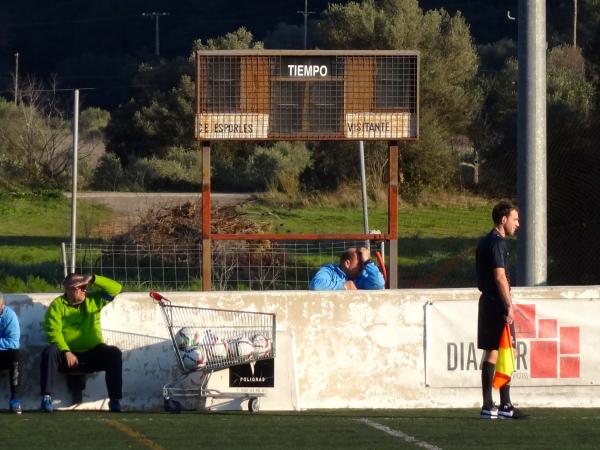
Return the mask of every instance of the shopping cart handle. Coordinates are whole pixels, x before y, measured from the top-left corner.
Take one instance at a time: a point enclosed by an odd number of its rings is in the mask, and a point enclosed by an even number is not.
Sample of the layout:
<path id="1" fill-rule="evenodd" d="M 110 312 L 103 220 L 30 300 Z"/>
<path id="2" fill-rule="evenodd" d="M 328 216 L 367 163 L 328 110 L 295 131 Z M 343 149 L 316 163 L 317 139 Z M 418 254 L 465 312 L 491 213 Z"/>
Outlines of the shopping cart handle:
<path id="1" fill-rule="evenodd" d="M 166 298 L 159 293 L 155 291 L 150 291 L 149 294 L 149 296 L 158 302 L 163 302 L 161 301 L 166 300 Z"/>

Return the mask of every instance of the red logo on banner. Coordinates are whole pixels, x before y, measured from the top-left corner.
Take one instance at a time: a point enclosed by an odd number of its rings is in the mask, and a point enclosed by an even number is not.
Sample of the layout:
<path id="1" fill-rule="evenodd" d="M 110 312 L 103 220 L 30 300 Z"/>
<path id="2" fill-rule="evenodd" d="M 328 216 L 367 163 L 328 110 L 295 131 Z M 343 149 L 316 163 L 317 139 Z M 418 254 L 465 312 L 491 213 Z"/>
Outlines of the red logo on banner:
<path id="1" fill-rule="evenodd" d="M 517 305 L 517 312 L 515 316 L 515 327 L 516 337 L 520 339 L 530 339 L 530 378 L 578 378 L 580 374 L 580 338 L 579 327 L 560 327 L 557 319 L 536 319 L 535 305 L 531 304 Z"/>

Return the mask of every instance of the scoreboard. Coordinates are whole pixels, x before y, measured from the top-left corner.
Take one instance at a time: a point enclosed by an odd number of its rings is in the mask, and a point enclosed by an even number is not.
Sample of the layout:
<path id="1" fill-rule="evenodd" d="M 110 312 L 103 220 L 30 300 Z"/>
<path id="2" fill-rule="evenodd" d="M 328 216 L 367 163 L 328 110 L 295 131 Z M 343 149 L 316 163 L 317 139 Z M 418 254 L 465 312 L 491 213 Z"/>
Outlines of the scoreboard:
<path id="1" fill-rule="evenodd" d="M 383 51 L 355 50 L 349 51 L 231 50 L 227 51 L 197 51 L 196 56 L 196 95 L 195 138 L 202 141 L 219 140 L 405 140 L 418 138 L 418 102 L 419 54 L 415 51 Z"/>

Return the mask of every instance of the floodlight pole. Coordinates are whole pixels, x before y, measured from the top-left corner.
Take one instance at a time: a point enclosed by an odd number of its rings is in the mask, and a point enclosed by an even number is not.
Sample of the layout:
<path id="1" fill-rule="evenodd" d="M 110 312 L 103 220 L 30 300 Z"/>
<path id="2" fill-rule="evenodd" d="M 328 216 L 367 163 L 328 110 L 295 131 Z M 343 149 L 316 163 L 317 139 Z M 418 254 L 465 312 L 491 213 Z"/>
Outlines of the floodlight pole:
<path id="1" fill-rule="evenodd" d="M 517 194 L 520 211 L 520 228 L 517 241 L 518 286 L 538 286 L 547 284 L 547 201 L 546 154 L 547 150 L 546 117 L 546 8 L 544 0 L 520 0 L 518 4 L 518 98 L 517 155 Z"/>
<path id="2" fill-rule="evenodd" d="M 75 273 L 76 261 L 76 251 L 77 205 L 77 190 L 78 164 L 78 131 L 79 109 L 79 89 L 74 89 L 74 106 L 73 129 L 73 151 L 72 174 L 71 223 L 71 262 L 70 273 Z"/>
<path id="3" fill-rule="evenodd" d="M 143 12 L 141 16 L 148 17 L 154 17 L 155 21 L 155 52 L 156 56 L 160 56 L 160 52 L 159 41 L 160 41 L 159 34 L 159 17 L 162 16 L 167 16 L 170 14 L 166 12 L 157 12 L 147 13 Z"/>

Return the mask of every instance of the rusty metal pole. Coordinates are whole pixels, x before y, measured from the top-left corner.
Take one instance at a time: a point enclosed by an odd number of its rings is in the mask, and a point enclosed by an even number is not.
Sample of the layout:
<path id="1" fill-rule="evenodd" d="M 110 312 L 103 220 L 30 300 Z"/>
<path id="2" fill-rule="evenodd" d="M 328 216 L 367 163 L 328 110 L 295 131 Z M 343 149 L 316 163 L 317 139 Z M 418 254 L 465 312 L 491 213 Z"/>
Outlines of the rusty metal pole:
<path id="1" fill-rule="evenodd" d="M 391 237 L 390 242 L 388 279 L 389 279 L 389 288 L 394 289 L 398 288 L 398 141 L 389 141 L 389 180 L 388 203 L 388 233 Z"/>
<path id="2" fill-rule="evenodd" d="M 210 291 L 212 287 L 211 279 L 212 267 L 211 232 L 211 206 L 210 193 L 211 187 L 210 180 L 211 176 L 210 159 L 210 142 L 202 142 L 202 209 L 201 213 L 202 217 L 202 289 L 205 291 Z"/>

